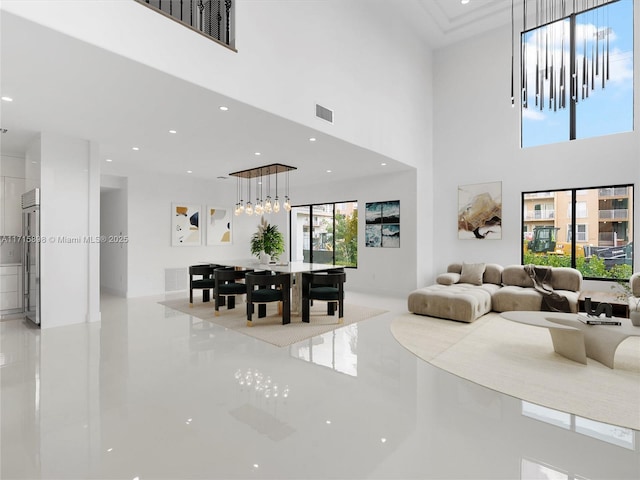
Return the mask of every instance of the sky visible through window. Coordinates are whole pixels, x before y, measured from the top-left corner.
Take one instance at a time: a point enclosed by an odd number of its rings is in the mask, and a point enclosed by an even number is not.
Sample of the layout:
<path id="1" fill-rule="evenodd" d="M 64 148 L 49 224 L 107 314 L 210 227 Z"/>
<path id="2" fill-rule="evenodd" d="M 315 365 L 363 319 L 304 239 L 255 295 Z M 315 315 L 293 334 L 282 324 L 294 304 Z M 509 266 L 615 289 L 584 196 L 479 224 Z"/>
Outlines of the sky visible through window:
<path id="1" fill-rule="evenodd" d="M 576 15 L 576 57 L 578 84 L 578 102 L 576 106 L 576 138 L 580 139 L 629 131 L 633 131 L 633 0 L 621 0 L 611 4 Z M 565 19 L 523 34 L 522 39 L 526 42 L 527 98 L 528 108 L 522 108 L 522 146 L 527 147 L 568 141 L 570 128 L 569 78 L 571 74 L 569 66 L 569 19 Z M 549 79 L 541 84 L 542 98 L 538 92 L 538 100 L 544 99 L 543 110 L 536 102 L 536 67 L 544 69 L 546 50 L 542 47 L 540 57 L 536 53 L 536 46 L 544 46 L 545 40 L 548 45 L 548 58 L 557 66 L 563 62 L 561 52 L 564 52 L 565 74 L 564 84 L 567 90 L 566 108 L 549 108 Z M 597 35 L 598 37 L 600 68 L 597 76 L 593 71 L 593 86 L 589 85 L 587 98 L 583 99 L 583 60 L 585 56 L 591 62 Z M 607 48 L 605 29 L 608 27 L 609 78 L 602 89 L 602 56 Z M 556 87 L 560 83 L 556 77 Z M 586 76 L 591 77 L 589 69 Z"/>

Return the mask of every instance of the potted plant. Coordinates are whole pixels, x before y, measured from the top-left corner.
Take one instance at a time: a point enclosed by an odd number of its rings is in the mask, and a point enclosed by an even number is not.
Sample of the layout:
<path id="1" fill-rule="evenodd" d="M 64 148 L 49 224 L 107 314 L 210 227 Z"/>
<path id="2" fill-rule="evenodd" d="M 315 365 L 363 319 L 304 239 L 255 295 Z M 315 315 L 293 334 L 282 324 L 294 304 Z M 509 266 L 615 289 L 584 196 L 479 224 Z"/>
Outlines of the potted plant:
<path id="1" fill-rule="evenodd" d="M 262 263 L 269 263 L 269 261 L 277 259 L 278 256 L 284 252 L 284 241 L 282 233 L 278 229 L 277 225 L 270 225 L 263 216 L 256 232 L 251 239 L 251 253 L 259 258 Z"/>

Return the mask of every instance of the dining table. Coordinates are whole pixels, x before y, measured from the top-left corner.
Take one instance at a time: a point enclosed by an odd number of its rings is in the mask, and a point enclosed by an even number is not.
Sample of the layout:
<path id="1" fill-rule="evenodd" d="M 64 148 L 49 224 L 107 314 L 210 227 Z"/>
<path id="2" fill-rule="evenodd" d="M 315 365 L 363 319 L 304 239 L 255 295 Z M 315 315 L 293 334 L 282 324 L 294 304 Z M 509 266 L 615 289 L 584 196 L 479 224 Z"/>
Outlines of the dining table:
<path id="1" fill-rule="evenodd" d="M 298 261 L 290 262 L 279 262 L 261 263 L 258 259 L 220 259 L 213 261 L 207 261 L 205 262 L 229 267 L 233 267 L 259 271 L 262 270 L 268 270 L 279 273 L 287 273 L 292 275 L 291 310 L 292 315 L 301 315 L 302 293 L 302 274 L 304 273 L 325 271 L 337 268 L 337 266 L 332 264 L 312 263 Z"/>

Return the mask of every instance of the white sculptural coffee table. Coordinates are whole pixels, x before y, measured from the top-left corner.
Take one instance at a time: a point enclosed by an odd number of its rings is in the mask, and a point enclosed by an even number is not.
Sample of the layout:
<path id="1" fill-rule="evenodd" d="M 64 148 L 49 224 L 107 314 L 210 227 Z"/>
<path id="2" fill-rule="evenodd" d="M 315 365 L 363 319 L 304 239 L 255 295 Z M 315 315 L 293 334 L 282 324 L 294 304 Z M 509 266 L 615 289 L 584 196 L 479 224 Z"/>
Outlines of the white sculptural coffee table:
<path id="1" fill-rule="evenodd" d="M 505 319 L 528 325 L 549 328 L 555 352 L 567 358 L 580 363 L 587 364 L 587 357 L 595 360 L 613 369 L 615 352 L 618 346 L 622 341 L 631 336 L 640 336 L 640 327 L 634 327 L 628 318 L 614 318 L 610 319 L 620 321 L 623 325 L 587 325 L 577 319 L 579 314 L 537 311 L 508 311 L 500 314 Z"/>

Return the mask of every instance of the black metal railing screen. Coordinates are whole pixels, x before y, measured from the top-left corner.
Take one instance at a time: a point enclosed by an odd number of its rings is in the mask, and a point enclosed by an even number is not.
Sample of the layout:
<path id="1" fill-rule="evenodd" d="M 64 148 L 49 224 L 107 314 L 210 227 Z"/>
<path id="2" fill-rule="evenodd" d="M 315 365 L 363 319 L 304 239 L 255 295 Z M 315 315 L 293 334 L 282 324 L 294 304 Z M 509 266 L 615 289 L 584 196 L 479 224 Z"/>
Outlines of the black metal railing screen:
<path id="1" fill-rule="evenodd" d="M 160 11 L 178 21 L 210 37 L 231 47 L 235 45 L 234 24 L 234 5 L 232 0 L 135 0 Z"/>

